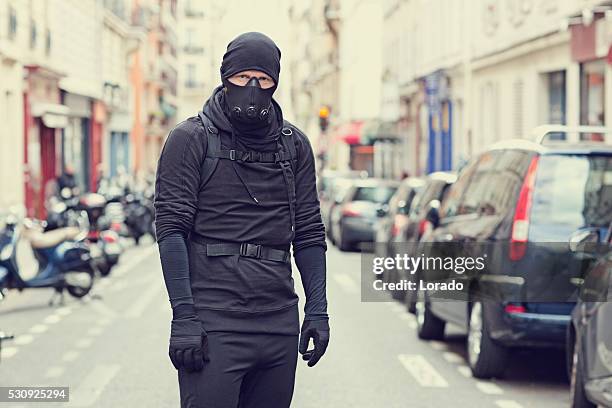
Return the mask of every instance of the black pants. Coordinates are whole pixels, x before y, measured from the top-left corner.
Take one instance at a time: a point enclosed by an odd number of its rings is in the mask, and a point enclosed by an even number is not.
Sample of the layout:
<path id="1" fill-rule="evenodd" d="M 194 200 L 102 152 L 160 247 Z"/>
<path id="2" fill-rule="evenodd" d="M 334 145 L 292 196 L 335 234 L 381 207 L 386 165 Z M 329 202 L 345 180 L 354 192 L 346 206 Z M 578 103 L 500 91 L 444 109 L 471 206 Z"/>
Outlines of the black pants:
<path id="1" fill-rule="evenodd" d="M 289 408 L 293 394 L 297 356 L 298 336 L 290 335 L 260 334 L 224 332 L 209 332 L 208 342 L 210 361 L 206 362 L 202 371 L 190 373 L 181 368 L 178 373 L 181 404 L 181 408 Z"/>

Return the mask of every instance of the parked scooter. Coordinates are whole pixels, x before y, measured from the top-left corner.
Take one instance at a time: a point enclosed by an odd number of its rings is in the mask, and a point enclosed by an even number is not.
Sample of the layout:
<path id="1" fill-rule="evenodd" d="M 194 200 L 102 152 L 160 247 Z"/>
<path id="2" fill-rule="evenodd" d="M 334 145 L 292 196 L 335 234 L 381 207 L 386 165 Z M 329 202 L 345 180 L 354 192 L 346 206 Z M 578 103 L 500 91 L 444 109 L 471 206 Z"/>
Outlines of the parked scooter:
<path id="1" fill-rule="evenodd" d="M 26 218 L 20 223 L 15 216 L 8 216 L 4 230 L 0 232 L 0 265 L 6 272 L 0 276 L 0 292 L 10 289 L 51 288 L 55 289 L 54 295 L 48 303 L 52 305 L 56 296 L 60 297 L 60 304 L 64 301 L 64 289 L 75 298 L 82 298 L 90 292 L 94 284 L 95 270 L 102 254 L 95 252 L 85 241 L 88 231 L 87 217 L 83 214 L 79 218 L 79 227 L 72 227 L 60 228 L 47 232 L 43 232 L 43 223 Z M 29 241 L 39 266 L 37 274 L 33 277 L 26 280 L 20 274 L 17 262 L 17 245 L 22 235 Z"/>
<path id="2" fill-rule="evenodd" d="M 142 192 L 132 192 L 125 197 L 125 204 L 124 206 L 126 215 L 125 224 L 128 226 L 129 234 L 135 241 L 137 246 L 143 236 L 148 235 L 155 237 L 154 226 L 154 211 L 152 201 Z"/>
<path id="3" fill-rule="evenodd" d="M 118 262 L 123 249 L 119 241 L 119 235 L 115 232 L 111 230 L 105 217 L 105 209 L 107 202 L 103 195 L 93 193 L 86 193 L 79 197 L 73 197 L 62 194 L 61 198 L 55 197 L 49 200 L 47 207 L 47 223 L 45 231 L 72 226 L 73 222 L 74 214 L 84 211 L 87 215 L 90 226 L 86 241 L 94 245 L 98 246 L 103 255 L 103 258 L 99 265 L 98 269 L 102 277 L 109 275 L 112 269 Z"/>

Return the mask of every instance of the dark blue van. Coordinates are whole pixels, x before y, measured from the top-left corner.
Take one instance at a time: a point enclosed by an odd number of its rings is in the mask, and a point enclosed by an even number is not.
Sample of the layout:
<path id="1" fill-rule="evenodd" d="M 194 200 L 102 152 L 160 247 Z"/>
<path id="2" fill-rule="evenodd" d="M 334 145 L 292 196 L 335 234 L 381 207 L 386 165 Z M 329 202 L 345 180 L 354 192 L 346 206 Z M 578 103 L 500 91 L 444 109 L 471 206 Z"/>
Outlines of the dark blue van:
<path id="1" fill-rule="evenodd" d="M 583 231 L 593 231 L 603 238 L 612 219 L 612 144 L 606 142 L 607 130 L 600 128 L 546 127 L 535 129 L 542 134 L 539 141 L 515 140 L 500 142 L 476 157 L 463 168 L 457 180 L 440 206 L 432 205 L 427 217 L 433 228 L 423 240 L 431 243 L 432 248 L 454 248 L 454 256 L 475 256 L 486 251 L 487 267 L 485 274 L 459 276 L 466 288 L 461 299 L 453 300 L 438 300 L 437 294 L 426 289 L 418 291 L 416 308 L 418 336 L 425 339 L 442 339 L 447 321 L 456 325 L 468 332 L 467 351 L 469 364 L 475 377 L 486 378 L 502 375 L 511 347 L 564 347 L 566 332 L 579 290 L 581 278 L 580 260 L 569 250 L 568 243 L 572 236 Z"/>

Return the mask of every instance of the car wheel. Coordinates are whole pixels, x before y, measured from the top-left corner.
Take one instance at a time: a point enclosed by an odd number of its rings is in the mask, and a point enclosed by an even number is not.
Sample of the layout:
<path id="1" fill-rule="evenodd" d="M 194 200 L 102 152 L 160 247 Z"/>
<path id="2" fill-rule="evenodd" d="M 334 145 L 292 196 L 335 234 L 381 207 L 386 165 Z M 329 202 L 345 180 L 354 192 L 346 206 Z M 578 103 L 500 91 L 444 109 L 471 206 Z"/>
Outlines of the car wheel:
<path id="1" fill-rule="evenodd" d="M 507 348 L 498 344 L 491 338 L 488 326 L 484 317 L 484 310 L 482 302 L 474 302 L 471 307 L 469 315 L 469 322 L 467 344 L 467 348 L 468 362 L 472 371 L 473 376 L 477 378 L 489 378 L 501 376 L 505 368 L 509 353 Z"/>
<path id="2" fill-rule="evenodd" d="M 404 302 L 406 306 L 407 312 L 412 314 L 416 314 L 416 305 L 417 297 L 418 293 L 416 291 L 412 290 L 407 290 L 405 293 Z M 411 280 L 412 282 L 416 282 L 418 285 L 419 279 L 415 274 L 414 276 Z"/>
<path id="3" fill-rule="evenodd" d="M 586 395 L 584 384 L 584 380 L 582 366 L 582 354 L 579 345 L 575 343 L 573 349 L 572 357 L 571 374 L 570 383 L 571 381 L 570 392 L 571 408 L 596 408 L 596 405 L 589 401 Z"/>
<path id="4" fill-rule="evenodd" d="M 403 290 L 395 290 L 391 291 L 392 298 L 399 301 L 403 301 L 406 296 L 407 291 Z M 392 282 L 394 283 L 398 283 L 400 282 L 402 278 L 400 273 L 396 269 L 392 269 Z"/>
<path id="5" fill-rule="evenodd" d="M 437 317 L 431 312 L 428 301 L 426 300 L 424 291 L 418 291 L 415 307 L 415 311 L 417 323 L 417 334 L 420 339 L 427 340 L 442 340 L 444 337 L 445 321 Z"/>
<path id="6" fill-rule="evenodd" d="M 340 234 L 340 238 L 338 244 L 338 248 L 342 251 L 349 251 L 351 248 L 351 246 L 343 236 L 341 232 Z"/>

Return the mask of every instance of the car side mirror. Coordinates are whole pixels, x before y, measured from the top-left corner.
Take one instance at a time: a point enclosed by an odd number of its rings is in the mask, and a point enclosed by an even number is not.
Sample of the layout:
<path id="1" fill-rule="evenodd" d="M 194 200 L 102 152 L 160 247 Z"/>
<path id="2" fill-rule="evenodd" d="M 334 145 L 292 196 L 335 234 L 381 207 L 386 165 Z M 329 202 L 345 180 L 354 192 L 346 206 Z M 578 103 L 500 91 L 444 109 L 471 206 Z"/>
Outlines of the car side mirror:
<path id="1" fill-rule="evenodd" d="M 430 222 L 434 229 L 438 227 L 440 223 L 440 216 L 439 212 L 440 206 L 440 200 L 433 200 L 428 203 L 427 207 L 427 211 L 425 217 L 426 221 Z"/>
<path id="2" fill-rule="evenodd" d="M 583 252 L 591 247 L 592 249 L 596 249 L 596 245 L 586 245 L 589 244 L 598 244 L 600 241 L 600 235 L 598 229 L 587 229 L 577 231 L 572 234 L 569 239 L 569 245 L 570 251 L 575 252 Z"/>
<path id="3" fill-rule="evenodd" d="M 389 210 L 388 204 L 387 206 L 386 204 L 379 207 L 376 212 L 378 217 L 384 217 L 388 214 Z"/>

